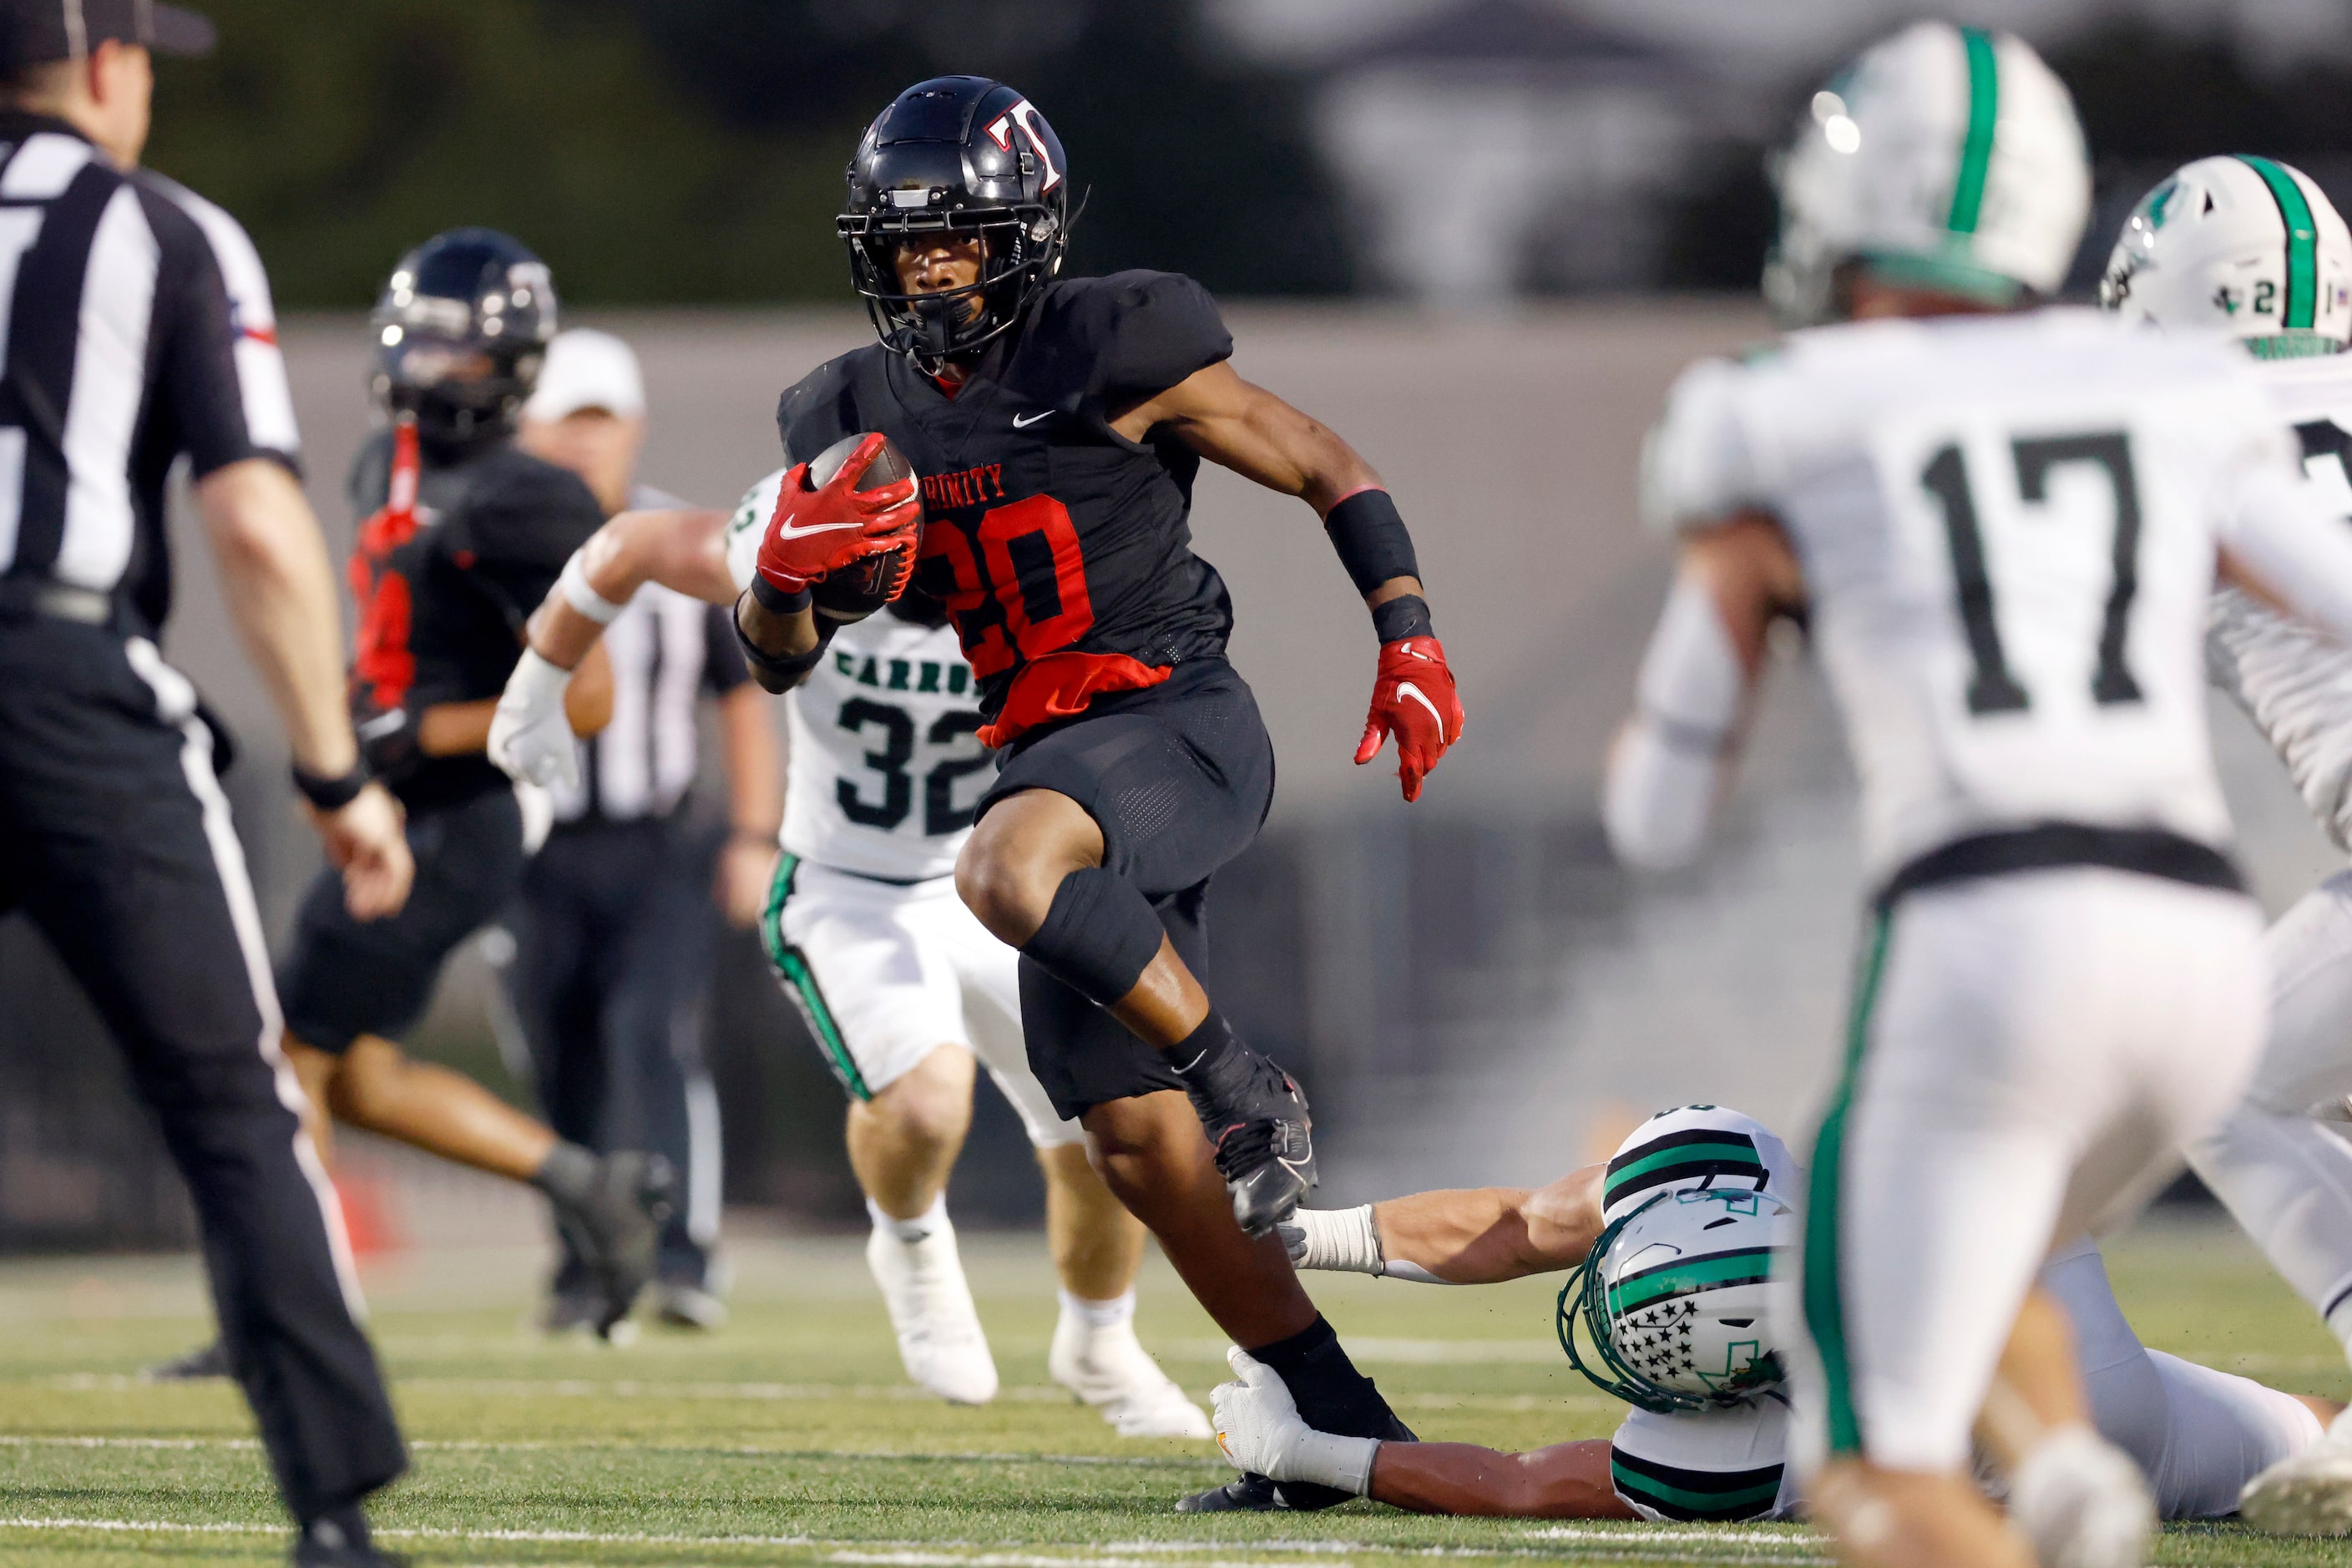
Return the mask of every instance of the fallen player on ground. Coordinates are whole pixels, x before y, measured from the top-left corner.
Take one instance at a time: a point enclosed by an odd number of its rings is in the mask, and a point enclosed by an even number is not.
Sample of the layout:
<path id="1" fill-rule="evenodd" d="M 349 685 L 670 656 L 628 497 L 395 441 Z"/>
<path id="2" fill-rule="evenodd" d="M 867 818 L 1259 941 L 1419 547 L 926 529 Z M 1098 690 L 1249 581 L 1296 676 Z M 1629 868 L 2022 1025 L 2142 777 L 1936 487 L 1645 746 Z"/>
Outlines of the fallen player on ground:
<path id="1" fill-rule="evenodd" d="M 1567 1442 L 1520 1455 L 1454 1443 L 1383 1444 L 1314 1432 L 1297 1418 L 1281 1387 L 1239 1351 L 1231 1356 L 1239 1380 L 1215 1391 L 1216 1429 L 1230 1458 L 1254 1472 L 1342 1488 L 1409 1510 L 1470 1515 L 1731 1521 L 1789 1518 L 1796 1510 L 1797 1486 L 1785 1459 L 1789 1412 L 1762 1313 L 1741 1388 L 1667 1405 L 1678 1391 L 1643 1376 L 1641 1350 L 1630 1342 L 1582 1353 L 1579 1369 L 1620 1395 L 1654 1390 L 1665 1408 L 1632 1408 L 1612 1438 Z M 2011 1479 L 2011 1510 L 2061 1510 L 2031 1492 L 2045 1449 L 2084 1451 L 2084 1420 L 2140 1467 L 2164 1518 L 2203 1519 L 2232 1514 L 2241 1487 L 2266 1466 L 2315 1441 L 2341 1405 L 2290 1394 L 2141 1346 L 2116 1303 L 2096 1249 L 2086 1239 L 2065 1247 L 2047 1264 L 1979 1426 L 1979 1437 Z M 1430 1192 L 1344 1211 L 1302 1210 L 1283 1231 L 1299 1268 L 1349 1270 L 1436 1284 L 1490 1284 L 1566 1268 L 1614 1298 L 1638 1266 L 1607 1279 L 1619 1230 L 1663 1199 L 1708 1199 L 1725 1214 L 1705 1223 L 1736 1236 L 1786 1208 L 1776 1194 L 1803 1192 L 1802 1175 L 1779 1139 L 1746 1115 L 1715 1107 L 1687 1107 L 1652 1118 L 1605 1164 L 1583 1167 L 1538 1190 L 1498 1188 Z M 2087 1385 L 2080 1395 L 2045 1352 L 2058 1327 L 2071 1327 Z M 1703 1315 L 1697 1300 L 1725 1286 L 1699 1286 L 1665 1300 L 1684 1325 Z M 1599 1315 L 1635 1332 L 1659 1328 L 1655 1308 Z M 1633 1377 L 1634 1387 L 1605 1380 L 1586 1358 Z M 2063 1309 L 2063 1325 L 2037 1318 L 2045 1301 Z M 1572 1306 L 1564 1291 L 1562 1333 Z"/>

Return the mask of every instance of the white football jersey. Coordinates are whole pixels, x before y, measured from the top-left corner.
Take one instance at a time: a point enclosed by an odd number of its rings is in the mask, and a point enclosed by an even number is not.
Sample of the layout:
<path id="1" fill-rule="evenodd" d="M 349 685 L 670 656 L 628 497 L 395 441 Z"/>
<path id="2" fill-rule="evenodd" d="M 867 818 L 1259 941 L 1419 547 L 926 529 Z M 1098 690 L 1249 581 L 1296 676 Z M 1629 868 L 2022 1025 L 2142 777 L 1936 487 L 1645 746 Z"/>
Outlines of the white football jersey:
<path id="1" fill-rule="evenodd" d="M 2312 814 L 2339 847 L 2352 850 L 2352 649 L 2305 622 L 2282 616 L 2242 592 L 2225 587 L 2212 600 L 2207 659 L 2211 679 L 2243 707 L 2277 752 Z M 2273 397 L 2276 411 L 2296 430 L 2307 480 L 2327 498 L 2330 510 L 2352 522 L 2352 478 L 2346 469 L 2352 445 L 2352 353 L 2257 363 L 2254 370 Z"/>
<path id="2" fill-rule="evenodd" d="M 973 820 L 977 801 L 995 776 L 995 758 L 976 738 L 982 726 L 976 688 L 953 627 L 919 626 L 886 609 L 837 631 L 819 665 L 786 697 L 790 751 L 782 844 L 784 851 L 824 867 L 870 877 L 909 881 L 950 875 Z M 728 566 L 740 592 L 750 586 L 763 525 L 774 510 L 784 470 L 779 469 L 748 491 L 727 526 Z"/>
<path id="3" fill-rule="evenodd" d="M 1701 525 L 1751 508 L 1771 513 L 1786 530 L 1808 583 L 1812 637 L 1839 702 L 1862 785 L 1864 858 L 1874 881 L 1957 837 L 2047 821 L 2163 830 L 2220 847 L 2231 831 L 2207 743 L 2201 644 L 2217 552 L 2242 488 L 2292 469 L 2292 444 L 2242 355 L 2221 345 L 2135 331 L 2091 310 L 2049 310 L 2025 314 L 1853 323 L 1798 333 L 1753 361 L 1695 365 L 1677 384 L 1646 458 L 1647 501 L 1654 519 Z"/>

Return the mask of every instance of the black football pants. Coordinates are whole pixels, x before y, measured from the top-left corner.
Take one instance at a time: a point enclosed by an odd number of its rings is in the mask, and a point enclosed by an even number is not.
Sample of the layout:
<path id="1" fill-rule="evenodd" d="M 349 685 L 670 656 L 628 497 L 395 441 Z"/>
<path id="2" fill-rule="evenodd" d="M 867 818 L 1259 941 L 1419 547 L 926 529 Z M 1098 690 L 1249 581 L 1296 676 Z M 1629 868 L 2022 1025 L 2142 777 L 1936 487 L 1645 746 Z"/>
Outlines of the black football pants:
<path id="1" fill-rule="evenodd" d="M 523 873 L 523 891 L 508 919 L 517 943 L 507 988 L 526 1043 L 543 1113 L 557 1134 L 603 1153 L 636 1148 L 664 1154 L 677 1173 L 681 1196 L 662 1235 L 656 1273 L 664 1281 L 706 1288 L 709 1247 L 717 1237 L 719 1160 L 717 1101 L 702 1048 L 703 1016 L 711 976 L 718 913 L 713 902 L 711 847 L 675 820 L 647 818 L 619 822 L 586 821 L 558 826 Z M 583 1278 L 583 1268 L 567 1246 L 557 1291 Z"/>
<path id="2" fill-rule="evenodd" d="M 279 1013 L 243 856 L 187 681 L 163 664 L 152 645 L 68 621 L 0 617 L 0 913 L 20 908 L 43 933 L 108 1023 L 193 1194 L 221 1332 L 289 1508 L 301 1522 L 356 1501 L 405 1468 L 404 1447 L 370 1343 L 330 1186 L 293 1110 L 300 1093 L 278 1053 Z"/>

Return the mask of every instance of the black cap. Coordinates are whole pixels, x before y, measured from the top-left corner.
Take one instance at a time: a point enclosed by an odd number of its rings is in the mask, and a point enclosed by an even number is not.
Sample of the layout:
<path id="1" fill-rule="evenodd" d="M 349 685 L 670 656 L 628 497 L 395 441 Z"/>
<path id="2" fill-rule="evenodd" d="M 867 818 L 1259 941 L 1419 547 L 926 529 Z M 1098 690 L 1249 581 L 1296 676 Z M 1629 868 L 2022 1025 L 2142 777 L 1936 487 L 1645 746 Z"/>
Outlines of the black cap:
<path id="1" fill-rule="evenodd" d="M 215 26 L 202 15 L 152 0 L 0 0 L 0 74 L 12 74 L 33 65 L 82 58 L 99 42 L 109 39 L 142 46 L 156 53 L 186 56 L 209 54 L 215 42 Z"/>

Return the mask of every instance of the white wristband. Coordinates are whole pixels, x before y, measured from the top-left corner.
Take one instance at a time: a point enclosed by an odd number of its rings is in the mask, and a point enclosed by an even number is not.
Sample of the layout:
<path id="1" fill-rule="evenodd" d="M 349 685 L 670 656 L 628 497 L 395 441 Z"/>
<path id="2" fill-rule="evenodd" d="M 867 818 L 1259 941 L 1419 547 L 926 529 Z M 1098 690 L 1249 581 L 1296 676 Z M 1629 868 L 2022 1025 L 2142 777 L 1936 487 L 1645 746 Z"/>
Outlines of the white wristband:
<path id="1" fill-rule="evenodd" d="M 1309 1429 L 1297 1439 L 1283 1468 L 1286 1473 L 1280 1479 L 1327 1485 L 1360 1497 L 1367 1494 L 1380 1440 L 1369 1437 L 1347 1437 Z"/>
<path id="2" fill-rule="evenodd" d="M 558 580 L 557 587 L 566 603 L 578 613 L 600 625 L 609 625 L 625 607 L 625 602 L 615 603 L 602 596 L 588 582 L 582 552 L 576 550 L 568 559 Z"/>
<path id="3" fill-rule="evenodd" d="M 1374 1275 L 1382 1273 L 1382 1257 L 1371 1205 L 1343 1210 L 1317 1210 L 1302 1208 L 1295 1211 L 1293 1221 L 1305 1234 L 1305 1251 L 1297 1266 L 1312 1269 L 1350 1271 Z"/>

